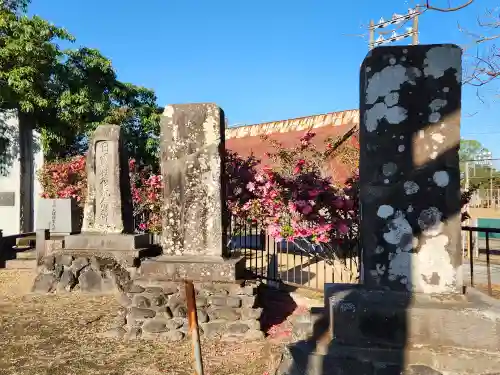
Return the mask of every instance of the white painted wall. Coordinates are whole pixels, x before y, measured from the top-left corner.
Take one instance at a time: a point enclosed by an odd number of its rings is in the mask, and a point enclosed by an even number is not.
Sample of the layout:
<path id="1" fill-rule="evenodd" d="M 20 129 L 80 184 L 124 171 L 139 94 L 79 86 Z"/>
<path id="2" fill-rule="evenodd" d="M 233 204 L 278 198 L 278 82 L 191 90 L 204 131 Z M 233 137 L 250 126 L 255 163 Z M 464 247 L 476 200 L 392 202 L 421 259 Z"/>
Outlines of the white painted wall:
<path id="1" fill-rule="evenodd" d="M 15 234 L 20 233 L 20 201 L 19 197 L 20 183 L 19 140 L 19 123 L 17 115 L 13 112 L 0 112 L 0 136 L 9 139 L 9 144 L 7 150 L 7 156 L 0 157 L 2 161 L 0 164 L 0 192 L 15 192 L 15 202 L 14 206 L 0 206 L 0 227 L 5 235 Z M 43 154 L 39 140 L 40 136 L 37 132 L 33 134 L 34 148 L 34 153 L 33 158 L 35 170 L 36 171 L 43 166 Z M 41 188 L 35 174 L 33 177 L 33 197 L 34 207 L 31 208 L 36 219 L 36 206 L 41 192 Z"/>

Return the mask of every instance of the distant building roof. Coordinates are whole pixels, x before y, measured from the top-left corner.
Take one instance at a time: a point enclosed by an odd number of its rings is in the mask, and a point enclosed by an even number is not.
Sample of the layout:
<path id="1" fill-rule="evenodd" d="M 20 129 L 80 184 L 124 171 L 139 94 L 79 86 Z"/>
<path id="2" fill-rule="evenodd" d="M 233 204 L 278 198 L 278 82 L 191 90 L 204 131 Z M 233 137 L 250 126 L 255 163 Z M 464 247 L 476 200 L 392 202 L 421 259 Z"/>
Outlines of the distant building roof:
<path id="1" fill-rule="evenodd" d="M 230 128 L 226 129 L 226 148 L 243 156 L 248 156 L 252 154 L 262 161 L 262 164 L 270 164 L 271 162 L 266 155 L 267 152 L 273 152 L 274 148 L 269 142 L 261 139 L 261 135 L 266 135 L 271 139 L 278 141 L 285 147 L 293 147 L 297 145 L 301 136 L 308 130 L 313 130 L 316 135 L 313 139 L 313 143 L 320 149 L 324 147 L 326 139 L 330 137 L 341 137 L 359 125 L 359 110 L 347 110 L 349 111 L 336 112 L 292 119 L 245 126 Z M 348 167 L 332 159 L 329 168 L 335 181 L 345 181 L 349 176 L 349 172 Z M 357 131 L 347 142 L 357 147 L 358 146 L 357 135 Z"/>

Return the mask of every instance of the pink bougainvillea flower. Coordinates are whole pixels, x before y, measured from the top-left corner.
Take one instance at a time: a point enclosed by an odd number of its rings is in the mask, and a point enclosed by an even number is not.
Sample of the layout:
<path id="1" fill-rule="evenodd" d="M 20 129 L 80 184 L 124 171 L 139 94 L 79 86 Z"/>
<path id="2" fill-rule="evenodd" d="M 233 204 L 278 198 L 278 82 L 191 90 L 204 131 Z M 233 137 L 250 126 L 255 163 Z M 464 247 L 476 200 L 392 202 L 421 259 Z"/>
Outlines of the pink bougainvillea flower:
<path id="1" fill-rule="evenodd" d="M 318 196 L 320 193 L 320 191 L 316 189 L 313 189 L 308 191 L 308 194 L 310 198 L 314 198 Z"/>
<path id="2" fill-rule="evenodd" d="M 310 214 L 313 210 L 312 206 L 310 205 L 306 205 L 302 207 L 302 214 L 306 215 Z"/>
<path id="3" fill-rule="evenodd" d="M 343 222 L 339 222 L 337 226 L 337 230 L 342 234 L 347 234 L 349 231 L 349 227 Z"/>

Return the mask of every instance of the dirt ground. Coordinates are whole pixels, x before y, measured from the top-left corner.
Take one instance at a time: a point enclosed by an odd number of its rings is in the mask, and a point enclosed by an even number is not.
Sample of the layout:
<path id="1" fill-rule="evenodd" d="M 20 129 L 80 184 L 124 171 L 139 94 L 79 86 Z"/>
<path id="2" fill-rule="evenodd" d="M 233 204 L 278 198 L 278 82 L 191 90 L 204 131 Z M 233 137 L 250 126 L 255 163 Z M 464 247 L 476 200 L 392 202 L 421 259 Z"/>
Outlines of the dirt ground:
<path id="1" fill-rule="evenodd" d="M 110 325 L 118 306 L 112 296 L 89 297 L 78 293 L 73 293 L 63 296 L 30 296 L 29 291 L 34 275 L 31 271 L 20 271 L 0 270 L 0 374 L 5 375 L 176 375 L 193 374 L 191 363 L 191 350 L 189 342 L 177 343 L 138 341 L 126 343 L 117 340 L 100 338 L 98 333 L 105 331 Z M 202 345 L 205 375 L 260 375 L 268 373 L 275 366 L 273 358 L 277 356 L 278 346 L 269 341 L 249 343 L 224 343 L 203 340 Z"/>
<path id="2" fill-rule="evenodd" d="M 479 284 L 475 285 L 475 288 L 492 297 L 496 299 L 500 299 L 500 285 L 496 284 L 492 284 L 491 289 L 491 296 L 489 293 L 489 289 L 487 284 Z"/>

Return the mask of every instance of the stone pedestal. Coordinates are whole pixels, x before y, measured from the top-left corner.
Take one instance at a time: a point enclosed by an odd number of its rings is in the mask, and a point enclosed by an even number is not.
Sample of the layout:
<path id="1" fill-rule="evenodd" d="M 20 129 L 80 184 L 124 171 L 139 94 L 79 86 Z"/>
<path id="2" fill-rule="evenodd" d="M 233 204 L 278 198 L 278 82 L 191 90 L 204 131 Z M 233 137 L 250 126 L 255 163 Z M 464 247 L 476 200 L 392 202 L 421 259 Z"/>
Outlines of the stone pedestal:
<path id="1" fill-rule="evenodd" d="M 233 282 L 244 279 L 245 267 L 245 259 L 241 257 L 226 259 L 219 257 L 195 256 L 162 256 L 154 259 L 143 261 L 137 275 L 141 278 L 152 280 L 178 281 L 187 280 L 202 282 Z"/>

